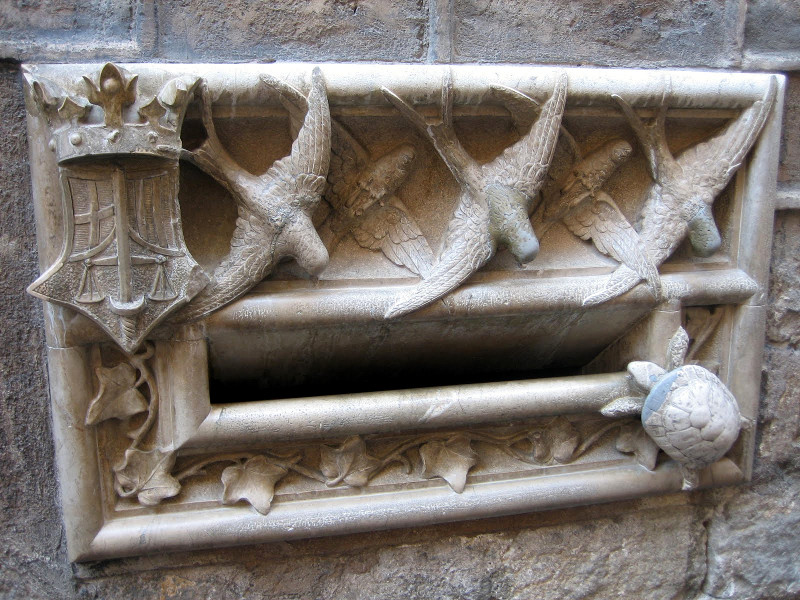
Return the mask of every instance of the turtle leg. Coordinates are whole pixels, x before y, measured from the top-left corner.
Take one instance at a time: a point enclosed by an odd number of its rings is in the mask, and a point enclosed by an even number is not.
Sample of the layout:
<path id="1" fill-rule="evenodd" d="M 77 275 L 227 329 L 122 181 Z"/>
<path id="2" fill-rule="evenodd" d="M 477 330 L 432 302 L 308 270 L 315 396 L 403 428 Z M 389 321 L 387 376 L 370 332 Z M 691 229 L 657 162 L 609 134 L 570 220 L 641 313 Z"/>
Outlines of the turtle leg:
<path id="1" fill-rule="evenodd" d="M 699 486 L 699 471 L 685 465 L 681 465 L 681 470 L 683 477 L 683 481 L 682 490 L 687 491 L 695 489 Z"/>

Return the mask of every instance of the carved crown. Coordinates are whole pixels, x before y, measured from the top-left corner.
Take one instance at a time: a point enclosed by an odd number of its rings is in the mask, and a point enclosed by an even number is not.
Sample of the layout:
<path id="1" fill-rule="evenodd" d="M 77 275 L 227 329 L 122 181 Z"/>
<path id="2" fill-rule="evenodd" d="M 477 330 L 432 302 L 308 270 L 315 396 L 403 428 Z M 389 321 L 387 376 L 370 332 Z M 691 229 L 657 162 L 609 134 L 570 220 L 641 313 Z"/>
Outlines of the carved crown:
<path id="1" fill-rule="evenodd" d="M 51 135 L 49 147 L 56 154 L 58 162 L 93 155 L 125 154 L 146 155 L 177 158 L 181 148 L 180 131 L 185 111 L 201 78 L 187 75 L 174 78 L 166 82 L 154 96 L 140 95 L 137 89 L 138 76 L 112 63 L 106 63 L 95 78 L 85 76 L 75 87 L 84 87 L 84 93 L 70 93 L 56 84 L 29 71 L 23 73 L 30 94 L 49 124 Z"/>

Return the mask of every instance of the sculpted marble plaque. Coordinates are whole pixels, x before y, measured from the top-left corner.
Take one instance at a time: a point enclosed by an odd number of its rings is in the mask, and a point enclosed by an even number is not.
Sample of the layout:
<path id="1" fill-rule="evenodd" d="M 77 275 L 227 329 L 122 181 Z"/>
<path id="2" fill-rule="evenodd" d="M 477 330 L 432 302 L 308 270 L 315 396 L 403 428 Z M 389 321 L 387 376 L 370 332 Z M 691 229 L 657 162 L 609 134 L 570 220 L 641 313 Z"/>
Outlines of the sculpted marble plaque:
<path id="1" fill-rule="evenodd" d="M 108 65 L 38 65 L 25 68 L 31 159 L 42 273 L 28 291 L 44 300 L 54 427 L 70 557 L 82 561 L 136 554 L 402 527 L 606 501 L 745 481 L 750 478 L 784 78 L 766 74 L 538 68 L 515 66 L 273 65 Z"/>

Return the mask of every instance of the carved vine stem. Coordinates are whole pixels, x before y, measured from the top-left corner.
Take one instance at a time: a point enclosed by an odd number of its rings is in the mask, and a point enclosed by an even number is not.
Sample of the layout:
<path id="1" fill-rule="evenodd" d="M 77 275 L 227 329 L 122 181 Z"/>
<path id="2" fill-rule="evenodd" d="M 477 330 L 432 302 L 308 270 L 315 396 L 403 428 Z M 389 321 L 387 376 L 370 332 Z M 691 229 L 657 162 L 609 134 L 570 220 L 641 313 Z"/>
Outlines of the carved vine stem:
<path id="1" fill-rule="evenodd" d="M 151 370 L 146 363 L 154 355 L 155 351 L 154 345 L 150 342 L 146 342 L 144 350 L 140 353 L 128 355 L 127 358 L 132 365 L 138 370 L 139 376 L 133 387 L 138 388 L 143 384 L 147 385 L 149 399 L 147 413 L 147 417 L 140 427 L 126 434 L 133 440 L 129 448 L 138 448 L 145 435 L 148 433 L 154 424 L 158 414 L 159 406 L 159 396 L 157 384 Z"/>
<path id="2" fill-rule="evenodd" d="M 295 454 L 288 458 L 281 459 L 273 454 L 262 454 L 246 452 L 218 455 L 198 461 L 185 468 L 172 476 L 180 482 L 192 476 L 204 474 L 204 469 L 209 466 L 216 463 L 239 463 L 260 456 L 264 456 L 268 458 L 270 462 L 284 469 L 294 471 L 308 478 L 316 480 L 322 483 L 326 483 L 326 479 L 323 475 L 296 463 L 302 458 L 299 454 Z"/>

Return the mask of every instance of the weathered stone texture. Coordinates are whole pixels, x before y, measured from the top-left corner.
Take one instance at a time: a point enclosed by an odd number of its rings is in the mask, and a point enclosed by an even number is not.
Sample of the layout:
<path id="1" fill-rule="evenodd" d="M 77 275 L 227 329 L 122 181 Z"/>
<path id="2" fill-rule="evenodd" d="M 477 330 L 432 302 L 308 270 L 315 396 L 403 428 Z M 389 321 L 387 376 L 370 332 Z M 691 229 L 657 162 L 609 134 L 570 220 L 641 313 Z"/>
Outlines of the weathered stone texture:
<path id="1" fill-rule="evenodd" d="M 747 15 L 744 32 L 745 59 L 744 64 L 745 68 L 786 69 L 796 69 L 800 67 L 800 0 L 752 0 L 747 3 Z"/>
<path id="2" fill-rule="evenodd" d="M 796 552 L 800 544 L 800 503 L 797 492 L 800 487 L 800 420 L 797 413 L 800 402 L 800 358 L 792 347 L 769 345 L 767 355 L 766 387 L 759 418 L 759 439 L 753 485 L 741 489 L 724 490 L 712 495 L 715 500 L 714 516 L 709 520 L 708 569 L 704 590 L 713 598 L 750 599 L 767 598 L 788 599 L 800 596 L 800 555 Z"/>
<path id="3" fill-rule="evenodd" d="M 53 2 L 4 2 L 0 11 L 0 56 L 28 61 L 89 60 L 144 60 L 163 59 L 177 61 L 263 61 L 286 60 L 335 61 L 379 60 L 408 62 L 423 60 L 427 46 L 428 7 L 426 0 L 404 0 L 400 2 L 384 2 L 380 0 L 315 0 L 307 2 L 284 0 L 269 3 L 247 0 L 220 2 L 206 0 L 170 2 L 147 0 L 139 2 L 105 2 L 98 0 L 57 0 Z"/>
<path id="4" fill-rule="evenodd" d="M 326 598 L 341 600 L 439 599 L 446 600 L 526 600 L 530 598 L 595 599 L 618 597 L 664 599 L 682 597 L 687 589 L 697 588 L 705 574 L 705 562 L 686 550 L 704 547 L 705 531 L 698 523 L 697 511 L 681 494 L 621 505 L 640 509 L 623 513 L 609 506 L 465 524 L 289 543 L 177 557 L 170 572 L 153 569 L 155 563 L 165 563 L 164 558 L 138 559 L 83 569 L 80 575 L 90 578 L 79 583 L 80 591 L 100 597 L 124 597 L 130 592 L 130 578 L 120 573 L 137 570 L 136 587 L 141 596 L 177 599 L 205 597 L 226 598 L 256 597 L 271 600 Z"/>
<path id="5" fill-rule="evenodd" d="M 696 2 L 663 1 L 631 2 L 624 0 L 582 0 L 535 2 L 520 0 L 501 2 L 493 0 L 470 0 L 455 3 L 454 36 L 453 44 L 456 62 L 498 62 L 584 64 L 619 66 L 732 66 L 737 59 L 736 21 L 739 15 L 739 3 L 734 0 L 716 0 Z"/>
<path id="6" fill-rule="evenodd" d="M 800 359 L 796 348 L 800 337 L 800 217 L 795 211 L 777 213 L 771 273 L 764 385 L 760 409 L 753 485 L 708 494 L 715 511 L 710 519 L 707 550 L 708 572 L 703 589 L 710 598 L 753 599 L 761 598 L 788 599 L 800 596 L 800 557 L 797 552 L 800 542 L 800 503 L 797 492 L 800 487 Z"/>
<path id="7" fill-rule="evenodd" d="M 359 60 L 418 61 L 423 58 L 426 46 L 427 7 L 424 1 L 406 0 L 395 2 L 345 0 L 298 2 L 287 0 L 266 3 L 243 0 L 222 3 L 211 0 L 165 3 L 160 6 L 156 17 L 160 35 L 157 55 L 188 61 L 209 60 L 279 60 L 344 61 Z"/>
<path id="8" fill-rule="evenodd" d="M 797 598 L 800 593 L 800 559 L 796 550 L 800 544 L 800 507 L 796 493 L 800 480 L 796 475 L 780 477 L 738 493 L 733 493 L 728 501 L 721 501 L 710 523 L 708 549 L 708 574 L 703 590 L 713 598 L 743 600 L 767 598 L 776 600 Z"/>
<path id="9" fill-rule="evenodd" d="M 4 0 L 0 6 L 0 57 L 27 60 L 85 60 L 115 56 L 119 58 L 134 58 L 139 50 L 138 38 L 141 21 L 141 7 L 139 2 L 106 2 L 102 0 L 31 0 Z"/>
<path id="10" fill-rule="evenodd" d="M 768 337 L 772 342 L 786 344 L 796 347 L 800 341 L 800 298 L 798 276 L 800 272 L 800 216 L 792 212 L 779 213 L 774 233 L 773 256 L 770 283 L 770 310 L 768 314 Z"/>
<path id="11" fill-rule="evenodd" d="M 0 409 L 0 471 L 2 478 L 0 491 L 0 597 L 58 597 L 65 584 L 64 573 L 69 573 L 62 547 L 56 476 L 54 469 L 48 391 L 43 375 L 46 371 L 43 349 L 44 340 L 40 305 L 25 293 L 25 289 L 37 272 L 33 210 L 31 200 L 24 112 L 19 71 L 0 64 L 0 122 L 3 126 L 0 142 L 0 275 Z"/>
<path id="12" fill-rule="evenodd" d="M 796 185 L 800 185 L 800 75 L 794 73 L 788 77 L 783 122 L 781 157 L 779 167 L 779 181 Z"/>

